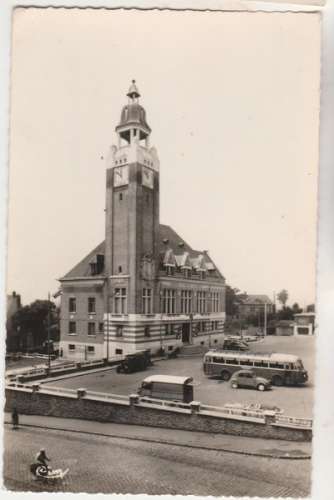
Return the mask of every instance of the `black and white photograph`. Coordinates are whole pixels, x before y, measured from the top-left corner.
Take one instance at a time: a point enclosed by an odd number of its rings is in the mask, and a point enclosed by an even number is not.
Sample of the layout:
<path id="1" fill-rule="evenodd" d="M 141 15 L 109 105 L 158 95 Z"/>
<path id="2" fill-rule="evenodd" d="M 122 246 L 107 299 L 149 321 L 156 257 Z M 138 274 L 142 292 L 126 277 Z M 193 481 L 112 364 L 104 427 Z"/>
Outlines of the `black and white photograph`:
<path id="1" fill-rule="evenodd" d="M 313 438 L 316 392 L 316 345 L 318 333 L 316 293 L 321 63 L 321 15 L 316 9 L 303 12 L 219 11 L 16 7 L 12 14 L 9 133 L 6 307 L 3 449 L 3 486 L 7 492 L 87 493 L 279 498 L 310 497 L 312 488 Z"/>

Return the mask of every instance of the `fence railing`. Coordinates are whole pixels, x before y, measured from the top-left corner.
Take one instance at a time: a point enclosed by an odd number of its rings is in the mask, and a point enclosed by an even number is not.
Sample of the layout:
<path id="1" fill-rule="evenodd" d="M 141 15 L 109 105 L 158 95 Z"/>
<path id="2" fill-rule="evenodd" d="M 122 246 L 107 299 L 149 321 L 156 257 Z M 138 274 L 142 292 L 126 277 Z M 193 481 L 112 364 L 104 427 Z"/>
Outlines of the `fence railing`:
<path id="1" fill-rule="evenodd" d="M 288 425 L 294 427 L 300 427 L 312 429 L 312 419 L 301 418 L 297 417 L 293 417 L 281 415 L 277 415 L 275 419 L 275 423 L 277 424 L 281 424 Z"/>
<path id="2" fill-rule="evenodd" d="M 221 414 L 223 416 L 232 416 L 245 417 L 249 417 L 253 419 L 256 419 L 263 422 L 265 419 L 265 412 L 262 410 L 254 410 L 234 408 L 223 407 L 219 407 L 208 405 L 200 405 L 200 411 L 217 414 Z"/>
<path id="3" fill-rule="evenodd" d="M 191 405 L 187 403 L 185 403 L 174 401 L 163 400 L 146 397 L 140 397 L 139 399 L 139 403 L 149 404 L 153 406 L 157 406 L 167 408 L 180 409 L 184 410 L 185 409 L 191 411 Z"/>
<path id="4" fill-rule="evenodd" d="M 232 418 L 237 417 L 238 420 L 247 419 L 261 423 L 266 423 L 268 413 L 270 416 L 269 424 L 274 425 L 280 425 L 297 429 L 312 430 L 312 419 L 286 416 L 271 411 L 263 410 L 210 406 L 212 405 L 203 405 L 198 402 L 185 403 L 144 397 L 137 395 L 124 395 L 91 391 L 84 389 L 71 389 L 47 385 L 16 383 L 6 383 L 6 389 L 15 389 L 48 394 L 53 394 L 66 397 L 88 399 L 110 402 L 114 401 L 123 404 L 129 405 L 131 404 L 149 406 L 155 408 L 167 409 L 172 411 L 190 414 L 193 413 L 224 418 Z"/>

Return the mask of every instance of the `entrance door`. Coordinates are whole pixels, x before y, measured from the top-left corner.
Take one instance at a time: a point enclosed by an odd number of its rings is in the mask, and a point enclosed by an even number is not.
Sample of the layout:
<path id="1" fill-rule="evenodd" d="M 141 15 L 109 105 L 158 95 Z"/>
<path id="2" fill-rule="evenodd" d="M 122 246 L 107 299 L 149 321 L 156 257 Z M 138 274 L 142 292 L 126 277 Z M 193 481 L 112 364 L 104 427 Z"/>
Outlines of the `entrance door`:
<path id="1" fill-rule="evenodd" d="M 190 324 L 188 323 L 183 323 L 182 326 L 182 342 L 185 344 L 189 344 L 190 338 Z"/>

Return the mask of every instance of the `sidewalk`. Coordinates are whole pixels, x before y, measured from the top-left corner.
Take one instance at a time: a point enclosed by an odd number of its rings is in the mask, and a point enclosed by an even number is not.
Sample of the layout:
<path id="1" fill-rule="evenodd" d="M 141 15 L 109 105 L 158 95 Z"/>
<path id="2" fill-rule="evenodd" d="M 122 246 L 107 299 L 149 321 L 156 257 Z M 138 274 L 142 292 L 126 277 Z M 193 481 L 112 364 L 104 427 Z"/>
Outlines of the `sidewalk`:
<path id="1" fill-rule="evenodd" d="M 75 432 L 86 434 L 106 436 L 111 438 L 135 440 L 202 449 L 274 458 L 279 459 L 311 459 L 312 443 L 306 442 L 295 442 L 243 437 L 227 435 L 159 428 L 111 423 L 104 423 L 91 421 L 32 415 L 20 415 L 20 427 L 30 427 Z M 11 417 L 9 413 L 5 413 L 5 424 L 11 424 Z"/>

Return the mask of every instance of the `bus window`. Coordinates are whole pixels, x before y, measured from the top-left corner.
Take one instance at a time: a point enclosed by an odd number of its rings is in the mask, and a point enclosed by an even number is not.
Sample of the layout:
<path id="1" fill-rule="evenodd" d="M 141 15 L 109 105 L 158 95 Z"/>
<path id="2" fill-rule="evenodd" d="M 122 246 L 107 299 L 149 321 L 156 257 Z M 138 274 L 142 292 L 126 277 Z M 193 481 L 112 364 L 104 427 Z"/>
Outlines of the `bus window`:
<path id="1" fill-rule="evenodd" d="M 224 363 L 224 359 L 222 358 L 217 357 L 213 357 L 212 360 L 213 362 L 218 363 Z"/>
<path id="2" fill-rule="evenodd" d="M 284 369 L 284 364 L 282 363 L 277 363 L 276 366 L 276 368 L 280 369 Z"/>
<path id="3" fill-rule="evenodd" d="M 235 365 L 239 364 L 237 359 L 226 359 L 226 364 L 231 364 Z"/>
<path id="4" fill-rule="evenodd" d="M 269 363 L 269 367 L 272 368 L 278 368 L 277 363 Z"/>
<path id="5" fill-rule="evenodd" d="M 253 366 L 253 361 L 249 360 L 244 360 L 240 362 L 242 363 L 241 364 L 244 366 Z"/>
<path id="6" fill-rule="evenodd" d="M 302 363 L 301 360 L 297 360 L 295 364 L 294 363 L 294 368 L 298 370 L 303 370 L 304 368 Z"/>

